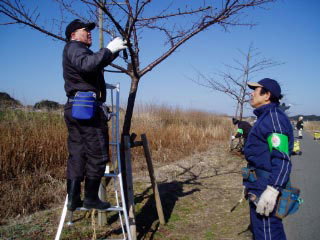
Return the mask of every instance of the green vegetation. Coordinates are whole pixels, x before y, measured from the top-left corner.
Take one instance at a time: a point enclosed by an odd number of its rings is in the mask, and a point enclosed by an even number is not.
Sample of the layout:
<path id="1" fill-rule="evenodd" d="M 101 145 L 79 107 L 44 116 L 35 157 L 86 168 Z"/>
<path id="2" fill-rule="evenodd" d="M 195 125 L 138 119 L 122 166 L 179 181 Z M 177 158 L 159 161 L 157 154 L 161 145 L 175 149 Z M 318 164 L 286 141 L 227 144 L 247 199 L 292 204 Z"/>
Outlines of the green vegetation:
<path id="1" fill-rule="evenodd" d="M 62 109 L 63 107 L 63 105 L 61 105 L 58 103 L 53 101 L 47 100 L 43 100 L 39 102 L 38 102 L 34 105 L 34 109 L 38 109 L 55 110 Z"/>
<path id="2" fill-rule="evenodd" d="M 22 105 L 21 103 L 13 98 L 8 94 L 4 92 L 0 92 L 0 106 L 1 108 L 6 107 L 21 107 Z"/>

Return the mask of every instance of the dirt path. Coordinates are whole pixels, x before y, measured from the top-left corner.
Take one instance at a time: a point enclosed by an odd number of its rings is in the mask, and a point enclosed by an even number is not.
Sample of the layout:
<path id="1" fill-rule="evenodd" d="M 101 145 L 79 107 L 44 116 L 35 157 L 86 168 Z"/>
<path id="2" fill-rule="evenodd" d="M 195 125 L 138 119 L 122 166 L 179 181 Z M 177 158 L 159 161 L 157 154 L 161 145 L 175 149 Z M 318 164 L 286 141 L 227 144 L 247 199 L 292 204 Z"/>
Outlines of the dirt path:
<path id="1" fill-rule="evenodd" d="M 245 201 L 230 214 L 230 210 L 240 198 L 242 186 L 242 181 L 240 172 L 241 166 L 245 164 L 244 160 L 236 155 L 231 155 L 226 151 L 227 147 L 220 148 L 214 147 L 209 151 L 196 154 L 163 167 L 155 166 L 155 171 L 167 224 L 163 226 L 159 225 L 154 201 L 148 176 L 146 172 L 134 175 L 137 234 L 139 239 L 188 239 L 241 240 L 251 239 L 251 235 L 248 231 L 244 232 L 249 224 L 249 219 L 247 202 Z M 61 211 L 61 205 L 55 209 L 37 213 L 25 219 L 14 221 L 9 225 L 0 227 L 0 239 L 54 239 Z M 91 239 L 93 231 L 90 218 L 84 218 L 84 213 L 77 213 L 74 219 L 81 219 L 71 228 L 66 226 L 63 232 L 62 239 Z M 120 237 L 118 222 L 115 215 L 109 215 L 108 220 L 109 226 L 96 227 L 98 239 L 114 237 Z"/>
<path id="2" fill-rule="evenodd" d="M 149 232 L 146 231 L 139 236 L 143 239 L 150 239 L 150 234 L 156 232 L 151 238 L 156 239 L 245 239 L 251 239 L 251 234 L 247 232 L 238 235 L 245 230 L 249 224 L 249 217 L 248 213 L 247 202 L 244 202 L 231 213 L 230 210 L 236 203 L 240 197 L 242 186 L 242 180 L 240 172 L 241 166 L 245 164 L 244 160 L 240 157 L 236 155 L 231 155 L 223 149 L 214 148 L 211 150 L 203 153 L 199 153 L 182 160 L 166 166 L 156 169 L 157 179 L 166 217 L 168 224 L 158 229 L 151 227 Z M 146 214 L 139 212 L 137 221 L 144 218 Z M 147 178 L 143 179 L 139 178 L 135 179 L 137 182 L 144 183 Z M 139 214 L 144 216 L 139 218 Z"/>

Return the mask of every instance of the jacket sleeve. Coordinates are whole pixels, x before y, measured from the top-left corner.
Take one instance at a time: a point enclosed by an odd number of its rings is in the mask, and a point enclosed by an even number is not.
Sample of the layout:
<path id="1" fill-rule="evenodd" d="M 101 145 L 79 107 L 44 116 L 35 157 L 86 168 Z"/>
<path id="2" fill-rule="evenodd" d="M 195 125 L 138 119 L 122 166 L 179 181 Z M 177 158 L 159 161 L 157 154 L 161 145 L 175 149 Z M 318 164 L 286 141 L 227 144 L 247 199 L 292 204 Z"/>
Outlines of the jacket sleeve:
<path id="1" fill-rule="evenodd" d="M 287 125 L 286 121 L 283 116 L 276 114 L 272 114 L 271 119 L 272 124 L 267 134 L 269 147 L 271 156 L 270 160 L 271 162 L 271 174 L 268 180 L 268 184 L 274 187 L 279 190 L 283 188 L 289 179 L 291 171 L 292 165 L 290 158 L 290 154 L 292 146 L 292 127 Z"/>
<path id="2" fill-rule="evenodd" d="M 278 189 L 283 188 L 289 179 L 290 174 L 292 165 L 291 164 L 290 158 L 288 153 L 285 153 L 276 149 L 272 148 L 271 155 L 271 163 L 272 173 L 270 178 L 269 179 L 269 185 L 270 185 Z"/>
<path id="3" fill-rule="evenodd" d="M 79 46 L 78 44 L 74 44 L 69 48 L 68 53 L 67 53 L 71 63 L 79 72 L 83 72 L 83 73 L 96 71 L 101 69 L 108 65 L 112 62 L 114 58 L 113 55 L 109 49 L 105 48 L 101 48 L 98 52 L 94 53 L 92 51 L 85 47 Z"/>
<path id="4" fill-rule="evenodd" d="M 238 131 L 235 136 L 235 138 L 240 138 L 243 134 Z"/>

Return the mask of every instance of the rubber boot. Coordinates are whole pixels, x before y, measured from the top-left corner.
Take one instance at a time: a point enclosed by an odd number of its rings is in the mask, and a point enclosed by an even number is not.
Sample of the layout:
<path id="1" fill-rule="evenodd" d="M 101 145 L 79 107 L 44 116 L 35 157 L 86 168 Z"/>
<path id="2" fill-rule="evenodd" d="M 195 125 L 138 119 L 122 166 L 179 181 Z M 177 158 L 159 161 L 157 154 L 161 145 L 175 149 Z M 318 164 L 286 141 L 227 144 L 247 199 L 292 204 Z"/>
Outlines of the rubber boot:
<path id="1" fill-rule="evenodd" d="M 101 179 L 90 179 L 86 178 L 85 183 L 85 192 L 84 207 L 88 209 L 96 209 L 103 210 L 108 208 L 111 206 L 109 202 L 105 202 L 100 200 L 98 194 Z"/>
<path id="2" fill-rule="evenodd" d="M 67 179 L 67 188 L 68 198 L 67 209 L 70 211 L 74 211 L 76 208 L 81 207 L 82 207 L 83 203 L 81 200 L 81 181 L 77 180 L 69 179 Z"/>

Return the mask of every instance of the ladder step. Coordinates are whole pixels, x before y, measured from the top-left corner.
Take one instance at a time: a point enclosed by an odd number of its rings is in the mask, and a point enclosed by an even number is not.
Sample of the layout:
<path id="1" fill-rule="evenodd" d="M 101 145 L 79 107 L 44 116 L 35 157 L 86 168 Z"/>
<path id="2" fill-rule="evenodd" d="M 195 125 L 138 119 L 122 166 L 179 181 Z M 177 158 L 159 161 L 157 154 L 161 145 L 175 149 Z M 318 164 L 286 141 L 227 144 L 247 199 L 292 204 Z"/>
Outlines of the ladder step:
<path id="1" fill-rule="evenodd" d="M 127 238 L 116 239 L 112 238 L 108 238 L 103 240 L 127 240 Z"/>
<path id="2" fill-rule="evenodd" d="M 120 143 L 110 142 L 109 145 L 116 145 Z"/>
<path id="3" fill-rule="evenodd" d="M 117 177 L 120 175 L 113 173 L 104 173 L 104 176 L 107 177 Z"/>
<path id="4" fill-rule="evenodd" d="M 117 206 L 112 206 L 106 209 L 95 209 L 98 211 L 119 211 L 119 212 L 123 211 L 123 207 Z M 88 209 L 84 207 L 80 207 L 82 208 L 78 208 L 75 210 L 82 211 L 86 211 L 91 210 L 93 209 Z"/>

